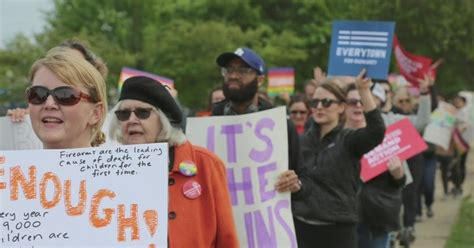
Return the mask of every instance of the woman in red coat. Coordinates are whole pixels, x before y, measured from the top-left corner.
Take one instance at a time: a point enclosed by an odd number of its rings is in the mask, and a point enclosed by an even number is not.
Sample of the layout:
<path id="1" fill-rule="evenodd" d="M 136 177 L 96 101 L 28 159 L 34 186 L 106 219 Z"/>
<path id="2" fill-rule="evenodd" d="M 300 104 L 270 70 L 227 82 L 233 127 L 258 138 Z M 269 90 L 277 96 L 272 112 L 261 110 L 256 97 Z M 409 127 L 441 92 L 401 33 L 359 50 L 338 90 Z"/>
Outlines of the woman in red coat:
<path id="1" fill-rule="evenodd" d="M 180 109 L 167 89 L 160 83 L 150 78 L 144 77 L 131 77 L 124 82 L 119 101 L 113 110 L 117 117 L 111 122 L 110 131 L 111 138 L 116 140 L 123 144 L 139 144 L 161 142 L 167 142 L 169 146 L 169 190 L 168 237 L 169 247 L 239 247 L 238 239 L 233 218 L 230 197 L 228 190 L 225 168 L 223 162 L 215 155 L 204 148 L 192 145 L 186 138 L 179 125 L 183 118 Z"/>

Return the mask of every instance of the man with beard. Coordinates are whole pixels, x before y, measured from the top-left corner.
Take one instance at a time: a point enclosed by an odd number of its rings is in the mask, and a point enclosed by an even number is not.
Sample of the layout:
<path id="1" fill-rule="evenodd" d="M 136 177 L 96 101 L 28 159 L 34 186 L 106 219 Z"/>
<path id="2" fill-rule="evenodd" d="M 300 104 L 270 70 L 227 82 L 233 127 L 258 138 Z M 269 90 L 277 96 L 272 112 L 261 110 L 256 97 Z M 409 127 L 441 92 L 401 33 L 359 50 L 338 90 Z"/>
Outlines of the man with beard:
<path id="1" fill-rule="evenodd" d="M 252 50 L 248 48 L 239 48 L 232 52 L 223 53 L 217 57 L 216 62 L 221 68 L 222 76 L 224 77 L 223 92 L 226 99 L 213 105 L 212 115 L 237 115 L 257 112 L 267 110 L 273 108 L 272 104 L 262 98 L 258 97 L 258 88 L 263 84 L 265 76 L 264 71 L 265 64 L 262 58 Z M 278 192 L 292 191 L 292 199 L 299 199 L 307 196 L 309 192 L 307 185 L 307 181 L 301 159 L 299 140 L 298 135 L 294 126 L 291 122 L 287 120 L 288 133 L 289 159 L 289 170 L 286 171 L 279 175 L 275 188 Z"/>

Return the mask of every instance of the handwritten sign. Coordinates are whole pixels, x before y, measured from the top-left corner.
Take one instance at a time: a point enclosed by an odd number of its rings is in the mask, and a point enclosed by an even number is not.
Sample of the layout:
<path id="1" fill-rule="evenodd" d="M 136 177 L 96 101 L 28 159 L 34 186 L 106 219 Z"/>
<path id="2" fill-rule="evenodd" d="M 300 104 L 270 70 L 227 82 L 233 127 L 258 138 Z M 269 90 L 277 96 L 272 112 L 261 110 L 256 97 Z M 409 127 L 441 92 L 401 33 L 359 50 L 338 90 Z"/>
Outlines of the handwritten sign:
<path id="1" fill-rule="evenodd" d="M 0 151 L 0 247 L 155 247 L 167 247 L 167 202 L 168 196 L 167 181 L 168 175 L 167 171 L 168 151 L 166 144 L 150 144 L 148 145 L 123 146 L 99 148 L 52 150 Z"/>
<path id="2" fill-rule="evenodd" d="M 274 189 L 274 185 L 279 174 L 288 169 L 288 151 L 286 113 L 284 106 L 274 109 L 246 115 L 217 117 L 187 118 L 187 135 L 191 142 L 206 147 L 217 154 L 226 164 L 229 188 L 233 209 L 234 218 L 238 233 L 240 245 L 244 247 L 297 247 L 291 210 L 290 193 L 277 193 Z"/>
<path id="3" fill-rule="evenodd" d="M 379 79 L 385 79 L 387 78 L 390 61 L 395 23 L 391 22 L 361 21 L 334 21 L 332 27 L 332 32 L 328 74 L 332 76 L 357 76 L 363 68 L 367 68 L 367 75 L 372 78 Z"/>
<path id="4" fill-rule="evenodd" d="M 388 170 L 388 162 L 390 158 L 397 156 L 404 160 L 405 160 L 427 149 L 427 145 L 423 140 L 411 122 L 406 118 L 387 127 L 383 142 L 368 153 L 364 155 L 361 161 L 361 179 L 365 182 Z"/>
<path id="5" fill-rule="evenodd" d="M 444 102 L 439 102 L 438 107 L 432 114 L 431 117 L 430 122 L 424 131 L 423 138 L 427 141 L 440 146 L 446 150 L 449 150 L 451 139 L 456 121 L 456 111 L 455 107 L 448 103 Z"/>

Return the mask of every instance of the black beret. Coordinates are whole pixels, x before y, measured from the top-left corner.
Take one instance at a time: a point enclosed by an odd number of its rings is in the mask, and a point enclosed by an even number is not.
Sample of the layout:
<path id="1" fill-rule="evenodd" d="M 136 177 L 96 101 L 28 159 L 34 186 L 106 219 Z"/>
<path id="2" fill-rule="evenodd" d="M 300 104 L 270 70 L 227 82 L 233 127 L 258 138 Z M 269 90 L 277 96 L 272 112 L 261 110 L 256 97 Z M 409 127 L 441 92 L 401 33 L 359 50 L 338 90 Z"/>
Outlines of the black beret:
<path id="1" fill-rule="evenodd" d="M 136 77 L 131 77 L 125 80 L 122 87 L 120 96 L 119 101 L 129 99 L 137 100 L 145 102 L 152 105 L 163 112 L 170 120 L 171 124 L 179 124 L 183 118 L 181 110 L 175 100 L 171 95 L 168 89 L 167 89 L 159 82 L 151 78 L 143 76 L 134 76 Z"/>

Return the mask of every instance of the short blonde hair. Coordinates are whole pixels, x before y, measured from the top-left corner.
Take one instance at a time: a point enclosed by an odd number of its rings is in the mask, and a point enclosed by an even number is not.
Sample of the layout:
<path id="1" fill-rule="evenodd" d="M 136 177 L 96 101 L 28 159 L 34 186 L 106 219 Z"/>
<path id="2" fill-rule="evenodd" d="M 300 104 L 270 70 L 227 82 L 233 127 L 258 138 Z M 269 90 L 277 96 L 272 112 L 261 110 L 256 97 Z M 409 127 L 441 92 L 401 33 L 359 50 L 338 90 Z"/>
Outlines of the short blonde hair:
<path id="1" fill-rule="evenodd" d="M 55 47 L 48 51 L 45 57 L 38 60 L 31 66 L 29 77 L 31 82 L 33 79 L 35 74 L 41 67 L 45 67 L 55 74 L 61 81 L 69 85 L 77 87 L 83 87 L 87 89 L 88 93 L 92 98 L 92 101 L 96 103 L 101 102 L 103 110 L 99 121 L 92 129 L 91 145 L 97 146 L 105 142 L 105 137 L 101 130 L 103 124 L 107 113 L 107 107 L 106 84 L 103 77 L 94 66 L 81 57 L 70 48 L 64 47 Z"/>
<path id="2" fill-rule="evenodd" d="M 174 146 L 178 146 L 186 142 L 187 138 L 181 129 L 172 125 L 168 117 L 160 110 L 154 107 L 153 106 L 153 110 L 158 114 L 161 128 L 156 138 L 155 142 L 166 142 L 170 147 Z M 109 125 L 109 136 L 111 139 L 123 144 L 123 135 L 119 120 L 115 116 L 114 112 L 119 109 L 123 101 L 119 101 L 110 111 L 113 115 Z"/>

